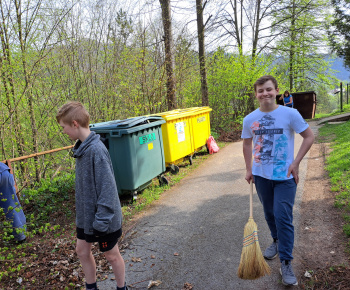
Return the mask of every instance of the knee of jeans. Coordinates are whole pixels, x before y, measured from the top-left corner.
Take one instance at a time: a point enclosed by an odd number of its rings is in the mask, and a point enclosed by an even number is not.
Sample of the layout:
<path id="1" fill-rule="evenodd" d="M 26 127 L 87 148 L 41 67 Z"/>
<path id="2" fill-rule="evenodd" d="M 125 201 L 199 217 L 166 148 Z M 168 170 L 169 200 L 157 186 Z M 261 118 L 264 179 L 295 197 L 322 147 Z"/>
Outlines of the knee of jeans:
<path id="1" fill-rule="evenodd" d="M 265 218 L 267 222 L 275 222 L 275 218 L 274 215 L 265 215 Z"/>
<path id="2" fill-rule="evenodd" d="M 293 226 L 293 219 L 291 218 L 286 214 L 283 214 L 275 216 L 275 220 L 276 224 L 277 224 L 281 227 L 285 227 L 287 228 Z"/>

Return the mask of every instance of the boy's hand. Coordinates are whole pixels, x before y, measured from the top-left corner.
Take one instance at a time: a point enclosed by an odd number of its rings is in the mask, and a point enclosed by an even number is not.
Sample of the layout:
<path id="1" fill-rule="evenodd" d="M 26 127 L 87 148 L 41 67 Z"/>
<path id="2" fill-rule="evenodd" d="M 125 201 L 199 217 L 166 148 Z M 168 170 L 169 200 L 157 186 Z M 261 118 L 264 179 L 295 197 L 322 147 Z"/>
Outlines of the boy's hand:
<path id="1" fill-rule="evenodd" d="M 93 229 L 93 232 L 96 237 L 99 237 L 104 236 L 108 233 L 106 232 L 101 232 L 95 229 Z"/>
<path id="2" fill-rule="evenodd" d="M 296 164 L 294 161 L 290 166 L 288 170 L 287 176 L 289 179 L 290 175 L 291 174 L 292 174 L 295 180 L 295 181 L 297 185 L 299 181 L 299 164 Z"/>
<path id="3" fill-rule="evenodd" d="M 245 178 L 249 184 L 252 182 L 253 182 L 253 175 L 251 170 L 248 170 L 247 169 Z"/>
<path id="4" fill-rule="evenodd" d="M 298 153 L 293 162 L 290 166 L 288 172 L 287 176 L 288 178 L 292 172 L 295 181 L 297 185 L 299 181 L 299 174 L 298 176 L 299 170 L 299 165 L 301 161 L 306 154 L 309 150 L 313 143 L 315 138 L 313 133 L 309 126 L 305 131 L 301 132 L 300 134 L 303 139 L 303 141 L 299 149 Z"/>

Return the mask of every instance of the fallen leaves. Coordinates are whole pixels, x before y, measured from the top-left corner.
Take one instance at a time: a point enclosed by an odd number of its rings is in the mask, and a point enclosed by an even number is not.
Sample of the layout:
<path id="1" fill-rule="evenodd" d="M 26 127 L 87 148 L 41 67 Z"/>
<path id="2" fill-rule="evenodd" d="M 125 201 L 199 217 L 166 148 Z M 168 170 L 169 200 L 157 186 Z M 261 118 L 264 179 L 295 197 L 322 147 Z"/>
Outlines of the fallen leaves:
<path id="1" fill-rule="evenodd" d="M 302 283 L 308 283 L 309 286 L 311 281 L 314 289 L 350 289 L 350 271 L 349 267 L 343 266 L 334 266 L 330 267 L 325 267 L 321 269 L 317 269 L 312 271 L 306 271 L 302 278 Z"/>
<path id="2" fill-rule="evenodd" d="M 142 259 L 140 258 L 133 257 L 132 256 L 131 261 L 135 263 L 138 262 L 142 262 Z"/>
<path id="3" fill-rule="evenodd" d="M 193 289 L 193 285 L 187 282 L 186 282 L 181 290 L 192 290 Z"/>
<path id="4" fill-rule="evenodd" d="M 0 284 L 0 289 L 30 289 L 63 289 L 68 285 L 73 285 L 78 288 L 84 284 L 84 275 L 78 258 L 75 252 L 76 242 L 74 237 L 75 229 L 68 226 L 60 233 L 59 238 L 52 236 L 42 237 L 44 236 L 36 236 L 28 238 L 27 242 L 20 247 L 13 245 L 7 246 L 10 253 L 10 251 L 14 254 L 13 264 L 0 262 L 0 271 L 3 275 Z M 109 265 L 104 256 L 100 254 L 97 247 L 93 247 L 93 253 L 95 257 L 99 272 L 104 273 L 110 272 Z M 0 247 L 4 250 L 4 242 L 0 240 Z M 7 271 L 14 268 L 16 266 L 16 271 Z M 14 263 L 20 258 L 21 263 Z M 99 279 L 105 279 L 104 274 Z M 55 247 L 58 243 L 59 247 Z"/>

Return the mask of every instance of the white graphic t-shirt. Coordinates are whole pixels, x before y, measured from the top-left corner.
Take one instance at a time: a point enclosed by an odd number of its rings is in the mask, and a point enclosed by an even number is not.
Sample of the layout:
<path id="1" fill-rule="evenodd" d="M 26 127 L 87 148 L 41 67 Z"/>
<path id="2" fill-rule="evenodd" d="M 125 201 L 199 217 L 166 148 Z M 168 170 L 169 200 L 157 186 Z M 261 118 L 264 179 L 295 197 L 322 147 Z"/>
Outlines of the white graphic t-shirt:
<path id="1" fill-rule="evenodd" d="M 294 133 L 300 133 L 306 130 L 309 126 L 296 109 L 283 106 L 279 106 L 275 110 L 267 113 L 261 112 L 259 108 L 254 111 L 245 117 L 243 121 L 243 128 L 241 138 L 246 139 L 253 138 L 253 164 L 252 171 L 253 175 L 257 175 L 272 180 L 284 180 L 288 179 L 287 175 L 289 167 L 294 159 Z M 289 178 L 293 178 L 292 173 Z"/>

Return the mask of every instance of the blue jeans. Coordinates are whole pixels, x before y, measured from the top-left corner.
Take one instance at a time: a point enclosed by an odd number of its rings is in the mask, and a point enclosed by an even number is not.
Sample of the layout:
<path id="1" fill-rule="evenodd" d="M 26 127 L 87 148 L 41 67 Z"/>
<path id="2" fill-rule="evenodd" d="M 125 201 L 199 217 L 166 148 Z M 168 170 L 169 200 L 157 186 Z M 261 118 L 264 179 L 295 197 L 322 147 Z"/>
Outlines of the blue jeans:
<path id="1" fill-rule="evenodd" d="M 293 209 L 296 193 L 297 186 L 294 179 L 291 179 L 279 181 L 266 179 L 262 177 L 254 175 L 254 181 L 259 198 L 263 206 L 265 217 L 271 233 L 272 238 L 279 240 L 278 248 L 280 260 L 292 260 L 293 258 L 292 253 L 294 245 Z"/>
<path id="2" fill-rule="evenodd" d="M 0 173 L 0 205 L 3 209 L 6 216 L 6 219 L 12 222 L 13 231 L 12 234 L 17 241 L 23 241 L 26 237 L 24 233 L 25 229 L 26 219 L 18 199 L 16 193 L 14 185 L 14 178 L 12 174 L 7 170 L 3 171 L 5 172 Z"/>

